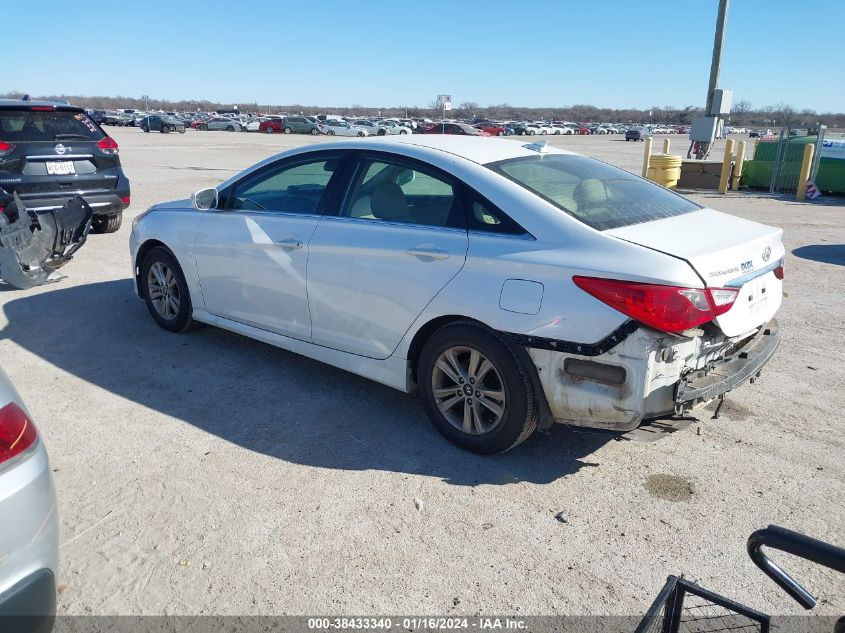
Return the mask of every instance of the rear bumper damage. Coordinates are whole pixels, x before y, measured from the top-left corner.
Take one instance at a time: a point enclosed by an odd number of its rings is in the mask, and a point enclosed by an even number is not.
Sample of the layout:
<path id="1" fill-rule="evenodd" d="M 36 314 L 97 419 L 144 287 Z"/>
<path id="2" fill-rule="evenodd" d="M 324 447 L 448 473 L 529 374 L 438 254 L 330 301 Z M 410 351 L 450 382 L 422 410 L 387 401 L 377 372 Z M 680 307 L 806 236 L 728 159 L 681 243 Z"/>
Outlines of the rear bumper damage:
<path id="1" fill-rule="evenodd" d="M 774 318 L 770 323 L 761 328 L 752 339 L 733 354 L 704 368 L 685 375 L 678 385 L 675 399 L 678 407 L 682 410 L 690 409 L 697 404 L 709 401 L 729 391 L 748 380 L 752 381 L 759 376 L 763 366 L 770 360 L 780 343 L 780 336 L 777 322 Z"/>
<path id="2" fill-rule="evenodd" d="M 81 196 L 74 196 L 63 206 L 57 209 L 34 211 L 26 207 L 16 194 L 15 201 L 0 217 L 0 278 L 16 288 L 25 289 L 64 278 L 56 270 L 67 263 L 85 242 L 91 227 L 92 209 Z"/>
<path id="3" fill-rule="evenodd" d="M 709 325 L 683 336 L 666 334 L 644 326 L 621 328 L 616 332 L 612 347 L 604 345 L 579 345 L 521 337 L 518 343 L 525 346 L 538 371 L 538 376 L 555 422 L 618 431 L 630 431 L 647 419 L 682 414 L 698 404 L 707 402 L 756 377 L 774 353 L 780 340 L 775 319 L 755 332 L 741 337 L 726 338 L 715 326 Z"/>

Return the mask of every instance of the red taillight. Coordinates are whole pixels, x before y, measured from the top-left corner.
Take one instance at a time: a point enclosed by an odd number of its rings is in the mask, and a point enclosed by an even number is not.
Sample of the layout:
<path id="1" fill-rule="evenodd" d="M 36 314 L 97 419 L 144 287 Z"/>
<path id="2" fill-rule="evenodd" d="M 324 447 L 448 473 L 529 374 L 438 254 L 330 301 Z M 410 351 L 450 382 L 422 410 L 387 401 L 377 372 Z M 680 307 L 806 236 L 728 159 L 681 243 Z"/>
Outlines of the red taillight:
<path id="1" fill-rule="evenodd" d="M 124 197 L 121 197 L 121 202 L 126 205 L 128 206 L 130 203 L 130 197 L 128 196 Z"/>
<path id="2" fill-rule="evenodd" d="M 110 137 L 106 136 L 97 143 L 97 147 L 105 153 L 110 154 L 117 154 L 119 150 L 118 144 L 115 140 Z"/>
<path id="3" fill-rule="evenodd" d="M 0 409 L 0 463 L 6 462 L 27 449 L 34 444 L 37 438 L 37 432 L 34 425 L 29 419 L 23 410 L 15 403 L 10 403 Z"/>
<path id="4" fill-rule="evenodd" d="M 779 280 L 783 280 L 785 276 L 784 264 L 782 260 L 774 270 L 775 277 Z"/>
<path id="5" fill-rule="evenodd" d="M 56 107 L 52 106 L 32 106 L 30 111 L 54 111 Z"/>
<path id="6" fill-rule="evenodd" d="M 680 332 L 710 321 L 729 310 L 735 301 L 738 294 L 738 289 L 722 288 L 705 289 L 689 288 L 587 277 L 574 276 L 572 281 L 580 288 L 603 302 L 633 319 L 656 329 L 667 332 Z"/>
<path id="7" fill-rule="evenodd" d="M 15 145 L 4 141 L 0 141 L 0 158 L 9 154 L 15 149 Z"/>

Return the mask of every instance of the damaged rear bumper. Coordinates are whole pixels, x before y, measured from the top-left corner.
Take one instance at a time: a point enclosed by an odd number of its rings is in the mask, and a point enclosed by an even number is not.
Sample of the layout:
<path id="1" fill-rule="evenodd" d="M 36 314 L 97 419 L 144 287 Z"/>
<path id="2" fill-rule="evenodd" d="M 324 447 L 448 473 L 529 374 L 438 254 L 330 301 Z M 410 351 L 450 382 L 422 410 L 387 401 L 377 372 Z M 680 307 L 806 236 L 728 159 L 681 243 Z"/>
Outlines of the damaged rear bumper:
<path id="1" fill-rule="evenodd" d="M 26 207 L 15 194 L 15 203 L 0 215 L 0 278 L 16 288 L 25 289 L 60 279 L 64 277 L 55 270 L 67 263 L 85 242 L 91 227 L 93 211 L 81 196 L 73 196 L 62 208 L 46 211 L 35 211 Z"/>
<path id="2" fill-rule="evenodd" d="M 728 338 L 714 326 L 692 330 L 685 336 L 665 334 L 644 326 L 622 327 L 611 335 L 607 345 L 588 345 L 538 339 L 519 335 L 512 342 L 525 347 L 537 371 L 537 376 L 555 423 L 625 432 L 636 428 L 642 421 L 684 413 L 698 404 L 707 402 L 755 378 L 777 349 L 780 339 L 777 323 L 774 319 L 751 336 Z"/>
<path id="3" fill-rule="evenodd" d="M 678 407 L 685 410 L 700 403 L 709 401 L 729 391 L 748 380 L 752 380 L 759 375 L 763 367 L 772 357 L 780 343 L 777 319 L 774 319 L 760 329 L 754 338 L 732 355 L 711 364 L 707 367 L 685 375 L 678 386 L 675 398 Z"/>

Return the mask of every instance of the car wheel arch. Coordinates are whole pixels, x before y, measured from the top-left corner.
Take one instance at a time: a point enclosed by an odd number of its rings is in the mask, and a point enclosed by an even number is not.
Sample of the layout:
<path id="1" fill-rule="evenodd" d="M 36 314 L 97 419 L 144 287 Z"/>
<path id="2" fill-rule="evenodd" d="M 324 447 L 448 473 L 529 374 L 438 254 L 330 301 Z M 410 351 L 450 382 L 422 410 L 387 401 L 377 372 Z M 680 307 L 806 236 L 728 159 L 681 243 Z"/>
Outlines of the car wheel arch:
<path id="1" fill-rule="evenodd" d="M 168 245 L 157 239 L 152 238 L 147 240 L 139 247 L 134 263 L 133 268 L 136 284 L 136 289 L 139 295 L 141 291 L 140 278 L 140 272 L 145 258 L 150 251 L 157 247 L 162 247 L 170 253 L 178 263 L 179 259 Z"/>
<path id="2" fill-rule="evenodd" d="M 538 374 L 537 369 L 526 348 L 512 343 L 498 330 L 475 318 L 455 314 L 436 317 L 428 321 L 416 330 L 408 347 L 407 358 L 407 379 L 409 392 L 418 392 L 418 380 L 417 371 L 421 353 L 427 341 L 437 332 L 445 327 L 457 324 L 462 324 L 475 326 L 493 334 L 499 338 L 510 347 L 528 369 L 528 373 L 538 405 L 538 428 L 543 429 L 550 428 L 554 423 L 554 419 Z"/>

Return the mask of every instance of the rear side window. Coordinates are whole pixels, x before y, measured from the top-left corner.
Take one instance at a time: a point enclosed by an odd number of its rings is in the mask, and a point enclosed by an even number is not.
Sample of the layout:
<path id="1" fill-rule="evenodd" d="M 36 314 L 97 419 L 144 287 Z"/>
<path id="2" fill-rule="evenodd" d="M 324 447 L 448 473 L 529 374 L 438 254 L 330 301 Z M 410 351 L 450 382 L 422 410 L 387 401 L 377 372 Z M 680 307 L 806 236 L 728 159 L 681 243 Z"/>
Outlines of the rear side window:
<path id="1" fill-rule="evenodd" d="M 62 111 L 34 111 L 27 109 L 19 110 L 0 110 L 0 139 L 11 142 L 40 141 L 53 142 L 65 140 L 82 140 L 99 141 L 105 136 L 95 123 L 84 112 Z"/>
<path id="2" fill-rule="evenodd" d="M 671 191 L 623 170 L 583 156 L 551 154 L 512 159 L 490 164 L 489 168 L 541 197 L 582 222 L 599 231 L 681 215 L 703 207 Z"/>
<path id="3" fill-rule="evenodd" d="M 341 216 L 370 220 L 433 226 L 459 226 L 463 224 L 457 217 L 460 207 L 456 206 L 457 198 L 453 184 L 421 166 L 411 167 L 401 162 L 367 160 L 360 166 L 351 191 L 348 195 Z"/>
<path id="4" fill-rule="evenodd" d="M 529 236 L 530 234 L 521 226 L 500 209 L 479 195 L 471 191 L 467 195 L 467 215 L 468 227 L 471 231 L 519 236 Z"/>

